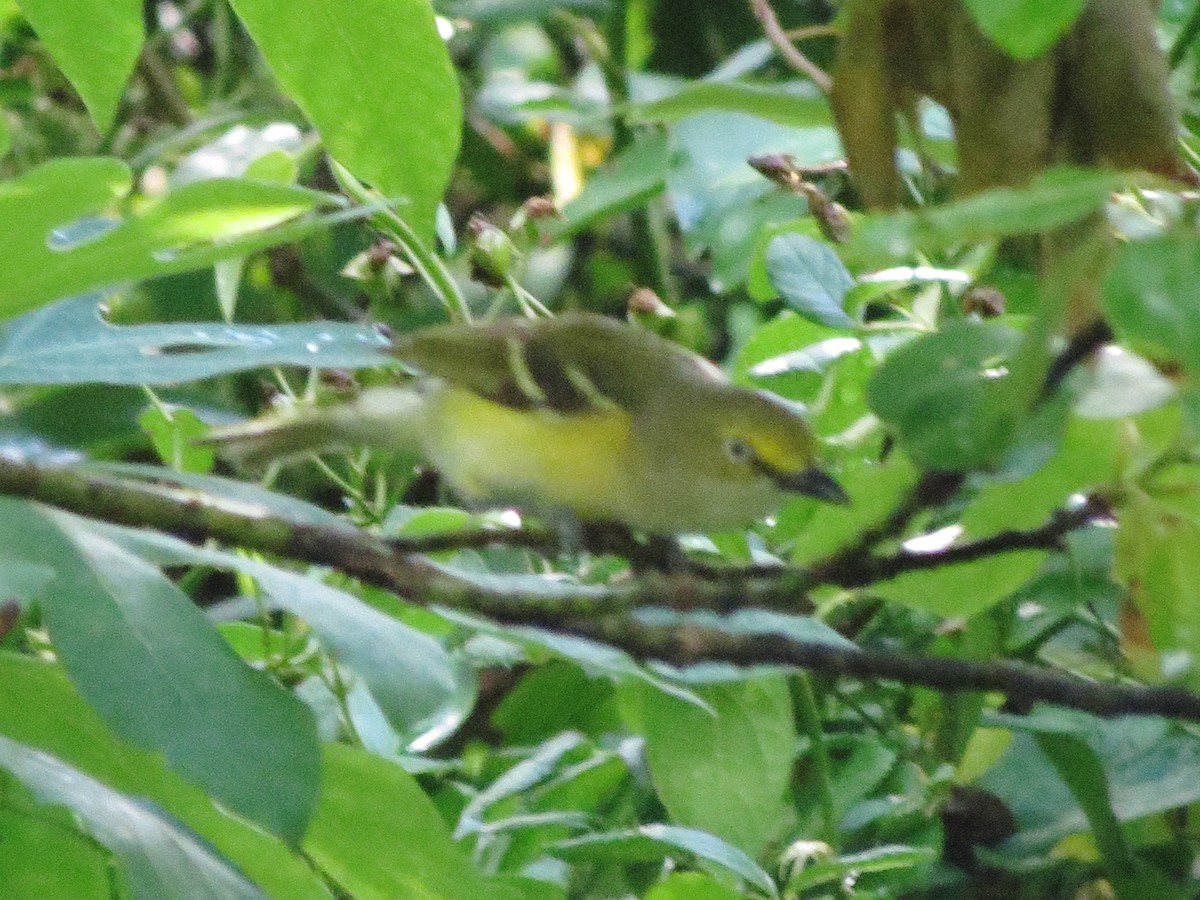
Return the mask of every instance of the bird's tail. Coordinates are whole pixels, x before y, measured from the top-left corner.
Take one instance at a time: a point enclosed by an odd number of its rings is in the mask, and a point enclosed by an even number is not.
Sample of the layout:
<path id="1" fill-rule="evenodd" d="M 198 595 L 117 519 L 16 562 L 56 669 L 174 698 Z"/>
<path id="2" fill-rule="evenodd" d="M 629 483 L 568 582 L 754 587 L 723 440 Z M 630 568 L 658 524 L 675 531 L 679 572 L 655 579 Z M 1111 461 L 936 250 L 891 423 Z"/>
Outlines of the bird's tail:
<path id="1" fill-rule="evenodd" d="M 240 467 L 261 468 L 270 462 L 284 460 L 313 452 L 362 446 L 393 450 L 417 449 L 422 428 L 423 396 L 416 388 L 379 387 L 366 390 L 352 401 L 324 407 L 312 407 L 293 413 L 267 416 L 230 426 L 215 429 L 199 442 L 215 447 L 219 454 Z"/>

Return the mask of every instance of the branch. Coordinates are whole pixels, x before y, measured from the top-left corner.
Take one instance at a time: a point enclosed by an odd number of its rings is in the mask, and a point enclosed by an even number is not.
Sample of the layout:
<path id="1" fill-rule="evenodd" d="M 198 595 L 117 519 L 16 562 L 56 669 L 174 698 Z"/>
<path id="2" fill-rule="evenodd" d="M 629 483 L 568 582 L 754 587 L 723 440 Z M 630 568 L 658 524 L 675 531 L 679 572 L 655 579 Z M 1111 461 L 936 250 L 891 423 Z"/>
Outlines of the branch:
<path id="1" fill-rule="evenodd" d="M 809 77 L 823 93 L 829 94 L 832 88 L 832 79 L 826 72 L 815 64 L 793 44 L 787 33 L 782 27 L 771 6 L 769 0 L 750 0 L 754 14 L 761 24 L 765 35 L 787 63 L 793 68 Z"/>
<path id="2" fill-rule="evenodd" d="M 137 482 L 83 468 L 18 461 L 0 455 L 0 493 L 36 500 L 78 514 L 126 526 L 154 528 L 196 542 L 213 539 L 265 553 L 330 567 L 428 607 L 444 607 L 480 614 L 509 625 L 536 626 L 607 643 L 640 658 L 686 665 L 708 660 L 744 665 L 789 665 L 837 675 L 890 679 L 947 691 L 998 691 L 1023 704 L 1044 701 L 1104 715 L 1157 714 L 1200 722 L 1200 696 L 1181 689 L 1098 683 L 1020 663 L 935 658 L 803 640 L 780 634 L 740 634 L 683 620 L 658 625 L 637 611 L 639 607 L 728 611 L 753 606 L 798 609 L 809 575 L 786 569 L 767 581 L 733 577 L 713 582 L 684 575 L 645 576 L 618 587 L 590 587 L 542 592 L 493 589 L 463 578 L 412 552 L 404 542 L 392 542 L 348 525 L 291 522 L 254 503 L 207 494 L 168 482 Z"/>
<path id="3" fill-rule="evenodd" d="M 740 665 L 788 665 L 833 675 L 888 679 L 947 692 L 992 691 L 1004 694 L 1020 709 L 1039 701 L 1090 712 L 1100 716 L 1157 715 L 1200 722 L 1200 695 L 1183 688 L 1094 682 L 1027 664 L 1007 661 L 985 662 L 954 658 L 924 656 L 793 639 L 780 635 L 742 635 L 691 625 L 665 627 L 628 622 L 574 622 L 566 627 L 572 633 L 614 644 L 640 658 L 657 659 L 681 666 L 715 659 Z"/>

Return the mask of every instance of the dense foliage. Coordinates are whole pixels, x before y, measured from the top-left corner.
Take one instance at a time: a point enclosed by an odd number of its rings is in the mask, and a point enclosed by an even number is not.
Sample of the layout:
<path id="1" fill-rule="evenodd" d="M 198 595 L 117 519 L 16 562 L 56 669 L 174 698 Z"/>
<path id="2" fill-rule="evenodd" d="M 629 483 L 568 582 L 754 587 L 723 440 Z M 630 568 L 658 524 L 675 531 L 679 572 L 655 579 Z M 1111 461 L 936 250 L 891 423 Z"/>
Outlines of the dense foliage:
<path id="1" fill-rule="evenodd" d="M 873 897 L 1190 897 L 1198 892 L 1200 663 L 1200 206 L 1187 185 L 1197 139 L 1200 8 L 1194 1 L 830 0 L 573 0 L 0 0 L 0 897 L 386 897 L 491 900 Z M 197 437 L 265 410 L 328 402 L 401 375 L 380 361 L 388 336 L 436 323 L 571 309 L 628 317 L 720 362 L 733 380 L 804 405 L 852 505 L 796 500 L 745 532 L 680 537 L 688 565 L 663 573 L 636 557 L 648 545 L 600 547 L 511 509 L 467 509 L 412 457 L 352 451 L 255 472 L 234 470 Z M 1037 109 L 1053 110 L 1061 129 L 1038 132 Z"/>

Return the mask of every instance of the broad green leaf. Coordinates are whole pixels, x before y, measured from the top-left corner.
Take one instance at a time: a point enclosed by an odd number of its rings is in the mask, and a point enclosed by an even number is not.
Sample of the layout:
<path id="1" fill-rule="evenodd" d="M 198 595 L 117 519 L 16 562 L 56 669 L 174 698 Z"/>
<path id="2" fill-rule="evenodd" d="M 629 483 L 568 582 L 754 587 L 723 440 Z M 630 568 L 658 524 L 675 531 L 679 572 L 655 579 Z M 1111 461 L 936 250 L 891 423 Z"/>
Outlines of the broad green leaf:
<path id="1" fill-rule="evenodd" d="M 815 394 L 829 365 L 841 355 L 861 345 L 856 339 L 846 339 L 840 332 L 801 318 L 790 310 L 783 312 L 753 331 L 740 347 L 731 375 L 737 383 L 749 386 L 764 387 L 793 399 L 805 399 Z"/>
<path id="2" fill-rule="evenodd" d="M 650 198 L 663 192 L 669 162 L 668 143 L 665 135 L 654 135 L 636 142 L 615 157 L 602 169 L 590 177 L 581 194 L 565 207 L 561 224 L 550 226 L 554 238 L 562 238 L 588 227 L 598 220 L 644 204 Z"/>
<path id="3" fill-rule="evenodd" d="M 271 606 L 285 609 L 308 622 L 322 645 L 342 664 L 360 676 L 406 748 L 416 751 L 430 748 L 456 729 L 470 709 L 474 699 L 474 679 L 460 660 L 450 655 L 434 638 L 385 614 L 350 594 L 324 584 L 314 578 L 289 571 L 232 552 L 197 547 L 167 535 L 79 521 L 79 525 L 158 565 L 201 565 L 241 572 L 258 580 Z"/>
<path id="4" fill-rule="evenodd" d="M 745 852 L 706 832 L 656 823 L 625 830 L 592 834 L 561 841 L 550 849 L 553 854 L 568 861 L 617 860 L 628 862 L 658 862 L 675 851 L 681 851 L 695 858 L 713 863 L 731 872 L 768 895 L 776 896 L 776 887 L 770 876 Z"/>
<path id="5" fill-rule="evenodd" d="M 747 114 L 782 125 L 805 128 L 832 127 L 832 119 L 826 102 L 808 82 L 789 85 L 760 85 L 738 82 L 699 81 L 689 83 L 677 92 L 665 98 L 631 106 L 627 114 L 630 121 L 636 123 L 669 123 L 700 113 L 717 111 Z"/>
<path id="6" fill-rule="evenodd" d="M 325 746 L 323 791 L 304 845 L 305 852 L 353 896 L 365 900 L 406 897 L 424 900 L 482 900 L 491 896 L 491 890 L 463 852 L 452 842 L 444 820 L 413 778 L 396 764 L 349 747 L 333 744 Z"/>
<path id="7" fill-rule="evenodd" d="M 580 667 L 561 660 L 554 660 L 531 669 L 504 697 L 491 715 L 491 724 L 504 735 L 506 743 L 513 745 L 531 745 L 547 740 L 556 734 L 569 730 L 580 731 L 595 739 L 605 732 L 615 732 L 618 727 L 612 685 L 602 679 L 586 677 Z"/>
<path id="8" fill-rule="evenodd" d="M 234 0 L 231 4 L 265 57 L 280 84 L 315 125 L 331 154 L 358 178 L 370 184 L 386 198 L 405 202 L 400 212 L 425 239 L 433 238 L 435 213 L 449 179 L 459 145 L 462 113 L 457 79 L 428 0 Z"/>
<path id="9" fill-rule="evenodd" d="M 12 315 L 70 295 L 121 282 L 205 267 L 220 259 L 234 258 L 297 238 L 345 218 L 361 218 L 370 210 L 348 209 L 329 215 L 305 215 L 332 203 L 344 204 L 339 198 L 298 187 L 239 179 L 214 179 L 187 184 L 160 197 L 131 204 L 134 212 L 117 216 L 117 204 L 126 198 L 131 186 L 131 173 L 124 163 L 112 158 L 56 159 L 0 185 L 0 239 L 8 250 L 0 259 L 0 315 Z"/>
<path id="10" fill-rule="evenodd" d="M 473 675 L 461 659 L 453 656 L 433 637 L 370 607 L 352 595 L 322 584 L 314 579 L 265 565 L 243 566 L 239 569 L 256 577 L 271 602 L 309 622 L 321 644 L 362 679 L 400 737 L 403 748 L 413 752 L 426 750 L 444 740 L 458 728 L 472 707 L 475 693 Z"/>
<path id="11" fill-rule="evenodd" d="M 1183 650 L 1189 662 L 1188 680 L 1194 686 L 1200 682 L 1200 608 L 1195 600 L 1200 590 L 1200 543 L 1200 523 L 1178 514 L 1140 492 L 1132 492 L 1120 510 L 1116 547 L 1117 577 L 1126 585 L 1145 619 L 1154 647 L 1162 652 Z"/>
<path id="12" fill-rule="evenodd" d="M 11 146 L 11 135 L 4 109 L 0 106 L 0 160 L 9 152 Z"/>
<path id="13" fill-rule="evenodd" d="M 1057 733 L 1047 730 L 1035 734 L 1039 748 L 1045 753 L 1087 817 L 1091 830 L 1117 894 L 1122 897 L 1153 897 L 1165 900 L 1183 900 L 1185 893 L 1171 883 L 1166 874 L 1135 858 L 1122 830 L 1114 810 L 1106 776 L 1100 759 L 1083 737 L 1069 732 Z"/>
<path id="14" fill-rule="evenodd" d="M 49 898 L 70 897 L 74 900 L 111 900 L 113 895 L 110 854 L 78 830 L 65 814 L 59 822 L 48 808 L 40 805 L 28 810 L 15 808 L 14 785 L 5 785 L 6 808 L 0 809 L 0 831 L 5 837 L 0 843 L 0 894 L 9 897 Z"/>
<path id="15" fill-rule="evenodd" d="M 767 244 L 765 260 L 770 280 L 789 307 L 804 317 L 827 326 L 837 328 L 850 328 L 855 324 L 843 309 L 844 299 L 854 280 L 832 248 L 827 244 L 808 236 L 794 233 L 787 233 L 776 236 Z"/>
<path id="16" fill-rule="evenodd" d="M 121 794 L 45 752 L 0 736 L 0 768 L 6 769 L 44 803 L 69 807 L 79 818 L 90 834 L 115 854 L 133 897 L 142 900 L 184 896 L 201 900 L 258 900 L 267 896 L 229 861 L 221 857 L 200 837 L 133 796 Z"/>
<path id="17" fill-rule="evenodd" d="M 106 295 L 89 294 L 52 304 L 0 325 L 0 384 L 174 384 L 247 369 L 279 365 L 337 368 L 361 368 L 385 364 L 387 340 L 373 329 L 344 323 L 287 324 L 271 326 L 249 326 L 210 322 L 114 326 L 105 321 L 101 306 Z"/>
<path id="18" fill-rule="evenodd" d="M 783 799 L 797 742 L 787 682 L 782 675 L 762 675 L 741 681 L 692 687 L 711 708 L 711 712 L 644 688 L 640 690 L 641 724 L 646 740 L 646 757 L 657 794 L 676 824 L 708 832 L 753 855 L 777 835 L 785 819 Z"/>
<path id="19" fill-rule="evenodd" d="M 1134 349 L 1156 360 L 1167 359 L 1178 363 L 1194 374 L 1200 367 L 1200 238 L 1189 230 L 1176 232 L 1144 241 L 1124 244 L 1118 251 L 1103 284 L 1101 298 L 1105 316 L 1121 339 Z"/>
<path id="20" fill-rule="evenodd" d="M 126 83 L 136 64 L 143 42 L 143 5 L 141 0 L 18 0 L 21 10 L 47 48 L 56 63 L 79 93 L 101 132 L 107 132 L 111 126 Z"/>
<path id="21" fill-rule="evenodd" d="M 1085 0 L 1058 0 L 1049 4 L 1043 0 L 965 0 L 965 6 L 984 34 L 1016 59 L 1030 59 L 1042 55 L 1068 31 L 1085 5 Z"/>
<path id="22" fill-rule="evenodd" d="M 996 723 L 1016 732 L 1005 756 L 979 779 L 979 786 L 997 795 L 1010 807 L 1021 829 L 1001 850 L 1009 858 L 1045 853 L 1065 836 L 1085 830 L 1089 823 L 1083 811 L 1031 736 L 1043 732 L 1073 734 L 1085 740 L 1101 761 L 1113 811 L 1119 821 L 1127 822 L 1188 805 L 1200 800 L 1200 743 L 1186 727 L 1156 717 L 1130 717 L 1106 720 L 1086 714 L 1043 707 L 1030 716 L 995 716 Z"/>
<path id="23" fill-rule="evenodd" d="M 879 597 L 936 615 L 968 618 L 994 605 L 1008 596 L 1035 575 L 1047 557 L 1046 551 L 1028 550 L 995 555 L 956 565 L 942 566 L 907 573 L 872 585 L 870 590 Z"/>
<path id="24" fill-rule="evenodd" d="M 996 479 L 983 485 L 963 514 L 962 521 L 967 536 L 971 538 L 983 537 L 1003 531 L 1032 529 L 1043 525 L 1054 510 L 1066 505 L 1071 495 L 1111 484 L 1117 475 L 1117 465 L 1125 423 L 1114 420 L 1089 420 L 1076 417 L 1069 421 L 1059 444 L 1050 457 L 1029 474 L 1015 480 L 1010 477 Z"/>
<path id="25" fill-rule="evenodd" d="M 645 895 L 646 900 L 743 900 L 743 895 L 701 873 L 691 872 L 678 872 L 673 874 L 664 881 L 657 884 Z"/>
<path id="26" fill-rule="evenodd" d="M 144 747 L 161 750 L 177 772 L 198 783 L 231 808 L 292 841 L 299 841 L 315 800 L 319 768 L 315 725 L 303 705 L 263 674 L 243 664 L 190 600 L 156 569 L 112 543 L 73 525 L 77 520 L 64 514 L 45 512 L 20 500 L 2 499 L 0 525 L 6 548 L 54 567 L 58 577 L 47 586 L 43 599 L 44 615 L 55 649 L 79 690 L 119 734 Z"/>
<path id="27" fill-rule="evenodd" d="M 908 260 L 917 253 L 936 253 L 971 243 L 989 241 L 1008 236 L 1036 234 L 1072 223 L 1102 208 L 1112 192 L 1123 188 L 1126 179 L 1113 172 L 1057 167 L 1039 176 L 1027 187 L 1020 189 L 998 188 L 969 198 L 926 210 L 870 215 L 857 219 L 850 240 L 843 250 L 843 258 L 863 267 L 884 266 L 895 260 Z"/>
<path id="28" fill-rule="evenodd" d="M 867 399 L 873 411 L 897 433 L 898 438 L 911 458 L 926 469 L 964 471 L 991 466 L 1000 460 L 1012 441 L 1022 410 L 1015 407 L 1006 383 L 1006 362 L 1021 340 L 1018 332 L 994 323 L 954 322 L 939 333 L 925 335 L 892 352 L 871 380 Z"/>
<path id="29" fill-rule="evenodd" d="M 273 897 L 303 900 L 330 896 L 318 878 L 302 859 L 288 851 L 281 841 L 233 816 L 201 791 L 168 769 L 160 753 L 145 750 L 117 740 L 91 707 L 83 701 L 59 667 L 28 657 L 0 653 L 0 680 L 6 687 L 0 694 L 0 734 L 50 754 L 123 794 L 136 796 L 159 807 L 204 837 L 220 854 L 234 862 Z"/>

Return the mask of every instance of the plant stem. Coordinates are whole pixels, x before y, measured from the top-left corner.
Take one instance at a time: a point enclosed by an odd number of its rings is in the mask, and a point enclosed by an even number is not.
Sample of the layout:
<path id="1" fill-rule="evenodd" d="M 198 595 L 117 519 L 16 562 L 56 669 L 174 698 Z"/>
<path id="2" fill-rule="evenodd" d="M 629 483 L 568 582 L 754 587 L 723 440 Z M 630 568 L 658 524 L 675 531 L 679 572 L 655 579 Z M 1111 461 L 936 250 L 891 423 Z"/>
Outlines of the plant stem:
<path id="1" fill-rule="evenodd" d="M 436 295 L 451 317 L 467 324 L 472 324 L 472 316 L 464 295 L 440 256 L 426 247 L 409 223 L 387 205 L 368 219 L 372 225 L 387 233 L 405 259 Z M 378 204 L 382 198 L 364 185 L 336 160 L 330 159 L 331 168 L 340 186 L 356 202 L 364 204 Z"/>

